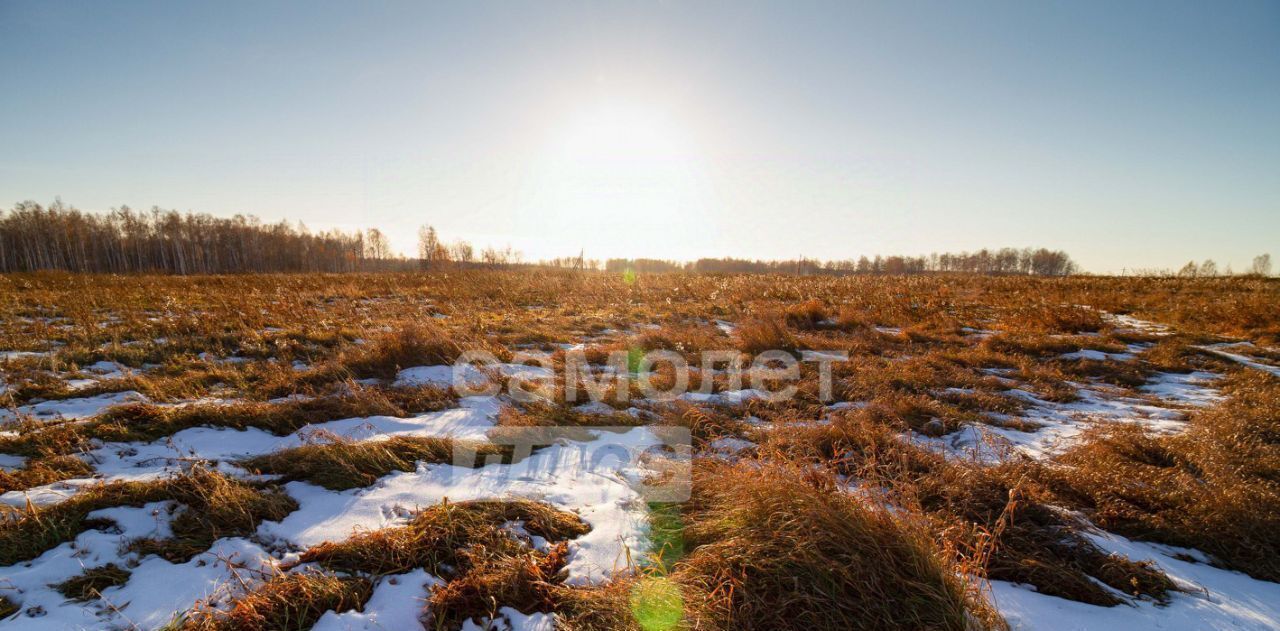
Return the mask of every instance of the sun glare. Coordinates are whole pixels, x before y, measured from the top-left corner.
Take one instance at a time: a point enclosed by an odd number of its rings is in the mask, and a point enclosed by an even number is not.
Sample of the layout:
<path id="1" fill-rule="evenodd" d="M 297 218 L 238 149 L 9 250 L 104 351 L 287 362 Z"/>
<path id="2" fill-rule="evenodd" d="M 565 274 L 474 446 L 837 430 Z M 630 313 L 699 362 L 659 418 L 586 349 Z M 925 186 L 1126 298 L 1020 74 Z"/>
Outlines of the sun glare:
<path id="1" fill-rule="evenodd" d="M 659 110 L 633 105 L 599 106 L 583 112 L 568 123 L 559 147 L 563 159 L 594 165 L 604 162 L 620 166 L 643 166 L 647 163 L 686 160 L 690 152 L 685 135 L 671 118 Z"/>
<path id="2" fill-rule="evenodd" d="M 585 248 L 597 256 L 687 256 L 693 233 L 702 232 L 703 240 L 710 225 L 705 199 L 706 183 L 695 138 L 678 118 L 662 108 L 633 103 L 599 104 L 571 114 L 550 133 L 543 158 L 533 177 L 533 207 L 527 215 L 536 218 L 538 225 L 528 227 L 570 249 Z"/>

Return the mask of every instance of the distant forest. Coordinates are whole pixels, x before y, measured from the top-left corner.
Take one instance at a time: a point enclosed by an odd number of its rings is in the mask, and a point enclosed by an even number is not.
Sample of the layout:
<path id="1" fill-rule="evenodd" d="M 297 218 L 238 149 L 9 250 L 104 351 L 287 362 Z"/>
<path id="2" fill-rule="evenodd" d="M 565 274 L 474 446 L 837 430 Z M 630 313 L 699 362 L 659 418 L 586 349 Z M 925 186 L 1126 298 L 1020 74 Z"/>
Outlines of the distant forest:
<path id="1" fill-rule="evenodd" d="M 104 214 L 86 213 L 58 202 L 47 207 L 31 202 L 18 203 L 11 211 L 0 211 L 0 273 L 51 270 L 104 273 L 155 272 L 181 274 L 206 274 L 259 272 L 335 272 L 482 267 L 545 267 L 650 273 L 663 272 L 825 274 L 909 274 L 939 272 L 1060 276 L 1078 272 L 1078 267 L 1065 252 L 1042 249 L 1005 249 L 917 256 L 880 256 L 825 262 L 816 260 L 764 261 L 729 258 L 682 262 L 652 259 L 610 259 L 604 263 L 579 256 L 523 264 L 518 250 L 486 248 L 478 251 L 465 241 L 444 244 L 429 225 L 419 229 L 419 258 L 404 258 L 393 253 L 384 234 L 375 229 L 353 232 L 331 231 L 312 233 L 300 224 L 264 223 L 251 216 L 220 217 L 158 209 L 141 212 L 124 207 Z"/>
<path id="2" fill-rule="evenodd" d="M 157 209 L 141 213 L 125 207 L 105 214 L 85 213 L 57 202 L 46 209 L 33 202 L 23 202 L 7 212 L 0 212 L 0 272 L 47 270 L 108 273 L 157 272 L 184 274 L 287 271 L 306 272 L 338 272 L 359 270 L 365 254 L 364 235 L 334 231 L 315 234 L 287 223 L 265 224 L 252 217 L 217 218 L 206 214 L 185 214 Z"/>
<path id="3" fill-rule="evenodd" d="M 1043 249 L 1027 249 L 1004 248 L 997 250 L 981 250 L 974 252 L 932 254 L 925 256 L 863 256 L 856 260 L 823 261 L 811 259 L 783 261 L 754 261 L 732 258 L 713 259 L 707 258 L 688 263 L 653 259 L 611 259 L 606 262 L 605 270 L 618 271 L 630 269 L 640 272 L 686 271 L 706 273 L 867 274 L 914 274 L 930 272 L 960 272 L 986 274 L 1023 274 L 1047 276 L 1063 276 L 1077 273 L 1079 269 L 1066 252 Z"/>

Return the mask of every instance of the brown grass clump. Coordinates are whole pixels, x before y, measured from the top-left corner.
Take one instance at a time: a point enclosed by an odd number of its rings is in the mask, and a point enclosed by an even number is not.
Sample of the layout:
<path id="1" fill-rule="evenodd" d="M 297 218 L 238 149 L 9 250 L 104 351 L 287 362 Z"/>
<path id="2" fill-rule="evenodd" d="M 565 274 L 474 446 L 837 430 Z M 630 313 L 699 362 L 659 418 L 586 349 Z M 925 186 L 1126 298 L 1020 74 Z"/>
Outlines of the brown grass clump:
<path id="1" fill-rule="evenodd" d="M 1175 435 L 1154 435 L 1134 426 L 1110 425 L 1093 430 L 1078 446 L 1059 459 L 1066 467 L 1057 474 L 1055 490 L 1066 500 L 1085 508 L 1095 523 L 1104 528 L 1131 537 L 1199 549 L 1211 555 L 1217 563 L 1261 579 L 1280 582 L 1280 380 L 1252 370 L 1233 377 L 1227 389 L 1230 398 L 1219 407 L 1193 415 L 1186 433 Z"/>
<path id="2" fill-rule="evenodd" d="M 87 569 L 79 575 L 53 586 L 59 593 L 70 599 L 80 601 L 88 601 L 101 597 L 101 591 L 109 587 L 124 585 L 128 580 L 132 572 L 113 564 Z"/>
<path id="3" fill-rule="evenodd" d="M 1070 334 L 1100 331 L 1107 325 L 1100 311 L 1085 306 L 1061 304 L 1057 305 L 1044 302 L 1016 306 L 1003 321 L 1008 327 L 1028 332 Z"/>
<path id="4" fill-rule="evenodd" d="M 521 612 L 552 611 L 556 602 L 550 586 L 563 581 L 563 569 L 567 563 L 568 547 L 564 542 L 553 546 L 547 554 L 531 551 L 515 554 L 496 554 L 491 550 L 482 546 L 474 546 L 463 551 L 464 562 L 469 569 L 461 576 L 432 590 L 427 611 L 429 622 L 438 628 L 459 629 L 470 619 L 493 618 L 501 607 L 511 607 Z"/>
<path id="5" fill-rule="evenodd" d="M 279 520 L 296 508 L 296 503 L 278 491 L 257 489 L 245 483 L 202 469 L 195 469 L 186 474 L 152 482 L 118 482 L 99 485 L 82 491 L 62 502 L 48 507 L 32 507 L 0 513 L 0 567 L 32 559 L 64 542 L 73 540 L 80 532 L 99 525 L 88 517 L 89 513 L 101 509 L 122 506 L 140 506 L 153 502 L 173 500 L 185 505 L 172 523 L 173 538 L 164 540 L 139 540 L 132 547 L 144 553 L 157 553 L 169 560 L 184 561 L 205 550 L 218 538 L 251 534 L 262 520 Z"/>
<path id="6" fill-rule="evenodd" d="M 790 327 L 802 330 L 813 330 L 819 328 L 829 317 L 825 306 L 820 300 L 813 299 L 789 306 L 785 310 L 783 316 L 786 323 Z"/>
<path id="7" fill-rule="evenodd" d="M 1007 462 L 992 469 L 974 464 L 945 467 L 915 482 L 915 501 L 934 518 L 940 532 L 945 532 L 948 524 L 957 526 L 969 548 L 975 550 L 989 540 L 992 545 L 986 574 L 989 578 L 1034 585 L 1038 592 L 1100 606 L 1118 605 L 1124 602 L 1098 585 L 1099 581 L 1121 592 L 1136 596 L 1148 596 L 1162 603 L 1175 588 L 1172 581 L 1151 564 L 1104 553 L 1080 534 L 1082 527 L 1046 503 L 1046 495 L 1028 478 L 1027 465 Z"/>
<path id="8" fill-rule="evenodd" d="M 696 353 L 705 350 L 716 350 L 726 345 L 724 336 L 716 327 L 704 325 L 668 325 L 656 330 L 646 330 L 636 337 L 631 346 L 645 351 L 660 350 L 668 350 L 686 354 L 692 360 L 696 360 Z"/>
<path id="9" fill-rule="evenodd" d="M 686 517 L 685 541 L 693 550 L 675 566 L 674 581 L 694 585 L 712 598 L 706 605 L 730 629 L 951 629 L 1003 628 L 998 615 L 963 578 L 946 553 L 936 547 L 922 525 L 848 492 L 834 476 L 810 469 L 777 465 L 711 465 L 700 468 L 695 478 L 695 498 Z"/>
<path id="10" fill-rule="evenodd" d="M 33 458 L 26 461 L 21 468 L 11 471 L 0 470 L 0 493 L 25 489 L 77 477 L 91 476 L 94 472 L 94 468 L 79 458 L 69 455 L 59 456 L 55 455 L 42 458 Z"/>
<path id="11" fill-rule="evenodd" d="M 466 572 L 468 558 L 461 554 L 470 546 L 487 544 L 496 549 L 516 550 L 520 548 L 510 536 L 499 531 L 498 527 L 508 522 L 519 521 L 529 533 L 557 542 L 580 536 L 591 530 L 579 517 L 542 503 L 526 500 L 453 502 L 446 501 L 419 513 L 405 526 L 358 533 L 344 542 L 327 542 L 311 548 L 302 555 L 301 562 L 315 562 L 328 569 L 347 573 L 390 574 L 421 568 L 438 575 Z M 447 573 L 442 566 L 453 568 Z"/>
<path id="12" fill-rule="evenodd" d="M 401 416 L 447 408 L 455 404 L 457 400 L 446 392 L 436 388 L 422 387 L 407 389 L 355 388 L 343 395 L 313 398 L 293 399 L 275 403 L 244 402 L 227 405 L 194 405 L 166 408 L 143 404 L 138 404 L 114 408 L 103 415 L 97 434 L 105 440 L 154 440 L 187 428 L 203 426 L 242 429 L 253 427 L 284 436 L 307 425 L 345 418 L 380 415 Z"/>
<path id="13" fill-rule="evenodd" d="M 491 444 L 475 442 L 462 444 L 447 438 L 394 436 L 386 440 L 353 441 L 330 435 L 325 443 L 306 445 L 244 460 L 239 464 L 253 473 L 279 475 L 286 481 L 304 481 L 337 491 L 366 486 L 394 471 L 413 471 L 418 463 L 452 463 L 458 450 L 465 448 L 467 453 L 477 456 L 500 456 L 507 462 L 511 461 L 512 449 Z"/>
<path id="14" fill-rule="evenodd" d="M 1197 370 L 1219 368 L 1221 362 L 1213 356 L 1193 347 L 1191 342 L 1182 336 L 1172 336 L 1158 339 L 1153 345 L 1142 353 L 1141 359 L 1155 370 L 1177 373 L 1187 373 Z"/>
<path id="15" fill-rule="evenodd" d="M 208 549 L 218 538 L 252 534 L 262 521 L 279 521 L 299 507 L 293 499 L 277 489 L 260 489 L 235 479 L 202 470 L 195 470 L 189 474 L 167 481 L 166 498 L 175 500 L 184 506 L 171 523 L 172 537 L 165 539 L 143 539 L 134 541 L 130 547 L 142 554 L 156 554 L 174 563 L 181 563 Z"/>
<path id="16" fill-rule="evenodd" d="M 226 610 L 203 610 L 190 615 L 175 628 L 185 631 L 272 631 L 308 629 L 328 611 L 341 612 L 361 609 L 372 594 L 372 584 L 368 579 L 357 577 L 341 577 L 313 571 L 280 574 L 235 599 Z"/>
<path id="17" fill-rule="evenodd" d="M 0 452 L 44 458 L 74 453 L 91 447 L 94 441 L 128 442 L 156 440 L 193 427 L 226 427 L 234 429 L 258 428 L 279 435 L 286 435 L 309 425 L 338 419 L 379 415 L 402 416 L 443 409 L 456 404 L 456 397 L 444 390 L 428 387 L 402 388 L 368 388 L 356 386 L 344 394 L 306 399 L 292 399 L 280 402 L 243 402 L 228 404 L 196 404 L 172 407 L 138 403 L 114 407 L 85 422 L 54 424 L 30 423 L 15 436 L 0 438 Z M 71 461 L 59 460 L 59 469 L 66 469 Z"/>
<path id="18" fill-rule="evenodd" d="M 470 341 L 458 336 L 431 322 L 414 322 L 382 335 L 350 353 L 343 360 L 343 364 L 356 375 L 363 377 L 394 378 L 400 369 L 423 365 L 443 365 L 452 364 L 471 345 Z"/>
<path id="19" fill-rule="evenodd" d="M 787 328 L 784 321 L 780 318 L 775 316 L 759 317 L 743 323 L 735 332 L 737 336 L 737 348 L 742 351 L 754 355 L 773 350 L 779 350 L 794 353 L 800 348 L 800 343 Z"/>
<path id="20" fill-rule="evenodd" d="M 162 482 L 119 482 L 106 484 L 84 490 L 67 500 L 49 507 L 30 507 L 24 510 L 0 511 L 0 566 L 6 566 L 33 559 L 62 543 L 74 539 L 80 532 L 96 525 L 88 519 L 88 514 L 96 510 L 118 506 L 140 506 L 147 503 L 168 499 L 167 484 Z"/>
<path id="21" fill-rule="evenodd" d="M 837 417 L 830 425 L 786 428 L 774 431 L 769 446 L 802 461 L 830 461 L 851 475 L 881 485 L 895 502 L 926 514 L 942 542 L 961 550 L 965 556 L 983 564 L 989 578 L 1035 585 L 1039 592 L 1106 607 L 1123 602 L 1093 580 L 1097 579 L 1122 592 L 1164 600 L 1174 584 L 1149 565 L 1107 555 L 1078 533 L 1081 526 L 1046 503 L 1046 492 L 1035 482 L 1043 474 L 1031 463 L 1012 461 L 992 467 L 966 461 L 950 461 L 938 454 L 903 442 L 883 411 L 871 408 Z"/>
<path id="22" fill-rule="evenodd" d="M 20 607 L 6 596 L 0 595 L 0 620 L 5 619 L 17 613 L 20 609 Z"/>
<path id="23" fill-rule="evenodd" d="M 1094 380 L 1105 383 L 1132 388 L 1136 388 L 1146 383 L 1147 379 L 1151 372 L 1147 367 L 1137 363 L 1109 360 L 1100 360 L 1082 359 L 1080 360 L 1060 360 L 1055 362 L 1055 366 L 1070 378 L 1081 381 Z"/>
<path id="24" fill-rule="evenodd" d="M 661 409 L 661 419 L 657 424 L 669 426 L 681 426 L 689 429 L 696 447 L 703 448 L 710 442 L 723 437 L 740 437 L 748 431 L 749 427 L 745 422 L 718 411 L 679 401 L 674 404 Z"/>
<path id="25" fill-rule="evenodd" d="M 449 580 L 432 591 L 428 613 L 435 628 L 458 629 L 469 619 L 493 616 L 499 607 L 510 606 L 527 613 L 552 610 L 551 588 L 561 582 L 568 554 L 566 540 L 586 534 L 590 528 L 578 517 L 542 503 L 527 500 L 452 502 L 446 501 L 418 514 L 405 526 L 360 533 L 341 543 L 323 543 L 304 552 L 299 562 L 313 562 L 332 571 L 373 576 L 405 572 L 418 567 Z M 511 522 L 519 522 L 528 534 L 541 537 L 554 544 L 546 553 L 534 550 L 502 526 Z"/>

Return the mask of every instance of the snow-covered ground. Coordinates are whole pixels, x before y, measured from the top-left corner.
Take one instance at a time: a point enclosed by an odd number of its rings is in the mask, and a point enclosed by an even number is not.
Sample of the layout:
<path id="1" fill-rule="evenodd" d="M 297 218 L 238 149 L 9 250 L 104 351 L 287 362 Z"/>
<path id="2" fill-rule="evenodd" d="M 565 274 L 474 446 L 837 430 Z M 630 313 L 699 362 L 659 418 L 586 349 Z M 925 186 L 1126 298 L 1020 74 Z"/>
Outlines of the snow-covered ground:
<path id="1" fill-rule="evenodd" d="M 0 568 L 0 594 L 21 605 L 20 613 L 0 622 L 0 629 L 159 628 L 193 605 L 228 598 L 263 573 L 296 559 L 296 551 L 326 541 L 345 539 L 355 531 L 403 524 L 414 511 L 448 500 L 524 498 L 544 501 L 579 515 L 593 529 L 571 541 L 568 582 L 581 585 L 601 583 L 647 551 L 648 508 L 640 487 L 652 470 L 636 459 L 599 457 L 613 449 L 634 453 L 664 444 L 651 428 L 639 427 L 613 432 L 595 432 L 590 439 L 565 438 L 513 464 L 491 464 L 474 468 L 421 463 L 415 471 L 391 473 L 365 488 L 334 491 L 298 481 L 283 486 L 300 507 L 280 521 L 263 522 L 252 538 L 225 538 L 187 563 L 177 564 L 125 550 L 131 538 L 165 535 L 172 507 L 166 503 L 99 511 L 93 516 L 109 518 L 118 526 L 110 530 L 90 530 L 26 563 Z M 990 595 L 1015 629 L 1280 629 L 1280 586 L 1210 566 L 1199 552 L 1131 541 L 1100 530 L 1089 535 L 1103 549 L 1154 562 L 1184 589 L 1163 605 L 1143 600 L 1107 609 L 1044 595 L 1025 586 L 993 581 Z M 85 487 L 106 480 L 149 480 L 175 473 L 194 460 L 215 462 L 221 471 L 239 476 L 235 460 L 307 444 L 318 432 L 356 440 L 383 440 L 395 436 L 436 436 L 486 441 L 502 402 L 493 396 L 464 397 L 457 408 L 404 418 L 382 416 L 337 420 L 313 425 L 283 437 L 255 429 L 190 428 L 156 442 L 103 444 L 82 455 L 96 469 L 96 477 L 70 480 L 1 495 L 0 502 L 15 506 L 56 504 Z M 969 426 L 941 438 L 907 437 L 954 455 L 990 457 L 1011 449 L 1040 459 L 1062 451 L 1087 428 L 1097 423 L 1137 423 L 1158 431 L 1180 432 L 1190 411 L 1223 400 L 1214 383 L 1221 375 L 1199 372 L 1187 374 L 1158 373 L 1136 392 L 1093 383 L 1073 383 L 1080 398 L 1070 403 L 1047 402 L 1007 377 L 1005 394 L 1029 404 L 1019 419 L 1037 424 L 1035 432 L 989 426 Z M 408 629 L 417 624 L 430 587 L 441 579 L 420 570 L 379 579 L 364 611 L 325 614 L 315 629 Z M 126 584 L 104 590 L 100 601 L 70 602 L 50 586 L 107 563 L 127 567 L 133 572 Z M 86 418 L 114 404 L 145 399 L 134 391 L 26 405 L 19 413 L 50 420 Z M 451 383 L 452 366 L 425 366 L 401 371 L 397 385 Z M 500 615 L 512 629 L 551 629 L 553 617 L 503 608 Z M 764 395 L 751 389 L 710 395 L 685 394 L 684 400 L 698 404 L 737 405 Z M 1226 345 L 1204 349 L 1239 363 L 1280 376 L 1280 369 Z M 1062 359 L 1133 362 L 1145 348 L 1131 348 L 1123 354 L 1081 350 Z M 754 446 L 747 440 L 726 438 L 708 445 L 720 457 L 731 457 Z M 1168 334 L 1168 328 L 1123 316 L 1108 316 L 1115 324 L 1150 334 Z M 511 364 L 496 367 L 507 378 L 542 379 L 546 369 Z M 86 369 L 104 379 L 121 373 L 116 366 L 102 365 Z M 21 467 L 22 458 L 0 455 L 0 468 Z M 462 375 L 470 382 L 487 379 L 479 371 Z M 720 330 L 732 333 L 732 323 L 715 321 Z M 857 407 L 858 402 L 843 402 L 830 409 Z"/>

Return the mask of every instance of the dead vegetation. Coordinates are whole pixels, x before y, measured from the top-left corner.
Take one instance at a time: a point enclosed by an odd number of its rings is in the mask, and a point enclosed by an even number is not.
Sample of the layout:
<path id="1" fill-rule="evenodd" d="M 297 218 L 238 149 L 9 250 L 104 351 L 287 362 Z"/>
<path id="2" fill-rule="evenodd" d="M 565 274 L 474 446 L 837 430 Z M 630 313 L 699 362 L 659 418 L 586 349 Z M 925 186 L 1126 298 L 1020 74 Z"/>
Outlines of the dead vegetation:
<path id="1" fill-rule="evenodd" d="M 281 481 L 304 481 L 338 491 L 367 486 L 379 478 L 395 471 L 413 471 L 418 463 L 437 464 L 452 464 L 459 454 L 471 456 L 468 461 L 478 464 L 493 455 L 500 462 L 511 463 L 513 450 L 488 443 L 461 443 L 451 439 L 396 436 L 380 441 L 353 441 L 330 435 L 322 438 L 326 442 L 302 446 L 244 460 L 240 464 L 252 473 L 282 476 Z"/>
<path id="2" fill-rule="evenodd" d="M 143 554 L 154 553 L 175 562 L 184 561 L 205 550 L 218 538 L 251 534 L 262 520 L 279 520 L 298 507 L 294 501 L 278 491 L 262 489 L 217 473 L 197 468 L 185 474 L 151 482 L 116 482 L 97 485 L 84 490 L 61 502 L 47 507 L 30 506 L 25 509 L 9 509 L 0 514 L 0 567 L 32 559 L 64 542 L 71 541 L 82 531 L 109 525 L 89 517 L 93 511 L 116 507 L 138 507 L 152 502 L 173 501 L 181 505 L 171 524 L 173 537 L 161 540 L 139 540 L 130 545 Z"/>
<path id="3" fill-rule="evenodd" d="M 449 332 L 437 325 L 425 321 L 412 323 L 380 335 L 363 346 L 354 349 L 342 358 L 341 363 L 359 377 L 393 378 L 400 369 L 423 365 L 450 365 L 473 344 L 457 335 Z M 478 346 L 469 350 L 481 350 Z"/>
<path id="4" fill-rule="evenodd" d="M 685 544 L 690 550 L 676 565 L 670 579 L 708 596 L 707 600 L 684 599 L 696 609 L 703 608 L 725 628 L 746 629 L 795 628 L 822 629 L 948 629 L 1001 628 L 1003 623 L 945 552 L 935 546 L 923 524 L 856 497 L 833 476 L 817 471 L 781 465 L 745 466 L 710 465 L 695 476 L 695 496 L 686 513 Z"/>
<path id="5" fill-rule="evenodd" d="M 859 409 L 829 410 L 813 390 L 812 365 L 795 400 L 734 405 L 619 403 L 611 390 L 606 407 L 576 408 L 559 381 L 546 401 L 503 406 L 495 433 L 573 427 L 586 440 L 600 426 L 679 425 L 691 430 L 699 456 L 693 503 L 677 508 L 678 536 L 661 561 L 592 589 L 563 584 L 570 541 L 589 530 L 580 517 L 528 500 L 446 503 L 421 511 L 407 523 L 312 547 L 301 558 L 318 566 L 274 575 L 223 609 L 194 612 L 183 624 L 192 629 L 306 628 L 327 610 L 361 609 L 376 578 L 422 567 L 447 581 L 430 595 L 431 626 L 454 629 L 489 618 L 502 606 L 555 614 L 560 629 L 639 629 L 676 620 L 695 629 L 1000 628 L 1002 623 L 980 591 L 982 577 L 1033 585 L 1039 592 L 1096 605 L 1176 598 L 1174 583 L 1150 562 L 1107 554 L 1086 537 L 1090 523 L 1128 537 L 1196 548 L 1218 564 L 1265 580 L 1280 581 L 1280 467 L 1277 380 L 1240 369 L 1194 348 L 1233 337 L 1251 340 L 1264 360 L 1280 340 L 1280 284 L 1262 279 L 1147 279 L 914 276 L 818 277 L 643 275 L 630 282 L 605 274 L 459 271 L 441 274 L 95 278 L 52 274 L 0 276 L 0 349 L 50 352 L 3 362 L 6 407 L 133 388 L 160 403 L 121 406 L 80 422 L 16 417 L 6 422 L 0 452 L 28 457 L 21 467 L 0 472 L 0 492 L 92 475 L 85 452 L 105 442 L 159 441 L 192 427 L 258 428 L 280 436 L 323 421 L 375 415 L 403 416 L 457 406 L 455 394 L 435 388 L 401 388 L 388 383 L 404 367 L 449 364 L 466 350 L 487 350 L 505 360 L 529 347 L 549 351 L 559 373 L 569 348 L 579 348 L 598 370 L 613 350 L 625 353 L 630 371 L 643 350 L 669 350 L 693 361 L 700 350 L 768 351 L 834 350 L 850 354 L 834 368 L 835 399 Z M 47 508 L 8 511 L 0 525 L 0 566 L 28 560 L 100 523 L 87 516 L 100 508 L 173 501 L 173 538 L 132 542 L 132 551 L 180 561 L 206 550 L 219 537 L 246 535 L 295 508 L 277 488 L 199 470 L 169 480 L 98 485 Z M 1157 435 L 1123 424 L 1089 433 L 1074 450 L 1049 463 L 1011 455 L 997 464 L 942 457 L 903 439 L 916 433 L 938 438 L 975 423 L 1031 432 L 1039 425 L 1023 416 L 1030 408 L 1078 400 L 1083 389 L 1111 386 L 1134 397 L 1157 372 L 1229 373 L 1225 405 L 1194 414 L 1182 435 Z M 442 439 L 397 438 L 363 443 L 318 434 L 314 443 L 241 462 L 247 471 L 353 490 L 422 463 L 451 462 L 458 445 Z M 66 377 L 96 378 L 84 368 L 104 359 L 131 366 L 135 373 L 71 389 Z M 68 596 L 91 598 L 120 577 L 93 569 L 65 585 Z M 689 384 L 721 394 L 731 387 L 728 373 L 707 370 Z M 1126 314 L 1174 326 L 1172 335 L 1134 327 L 1105 314 Z M 751 441 L 731 458 L 710 448 L 723 437 Z M 511 448 L 477 443 L 476 456 L 511 461 Z M 659 366 L 651 381 L 665 387 L 671 371 Z M 550 542 L 535 549 L 524 532 Z"/>
<path id="6" fill-rule="evenodd" d="M 1014 459 L 993 467 L 970 461 L 952 460 L 899 439 L 901 428 L 909 422 L 889 408 L 873 407 L 840 416 L 829 425 L 785 428 L 775 431 L 767 448 L 777 449 L 785 458 L 834 463 L 837 468 L 883 494 L 880 499 L 926 515 L 940 544 L 956 548 L 967 558 L 981 563 L 990 578 L 1034 585 L 1040 592 L 1107 607 L 1122 602 L 1098 582 L 1127 593 L 1164 600 L 1174 585 L 1149 565 L 1105 554 L 1079 533 L 1085 526 L 1053 507 L 1040 479 L 1045 476 L 1033 462 Z"/>
<path id="7" fill-rule="evenodd" d="M 1230 399 L 1222 406 L 1195 414 L 1185 434 L 1156 435 L 1133 426 L 1111 426 L 1094 430 L 1083 443 L 1059 459 L 1064 466 L 1055 472 L 1056 489 L 1064 500 L 1083 507 L 1098 526 L 1131 537 L 1202 550 L 1223 566 L 1266 580 L 1280 581 L 1280 382 L 1266 374 L 1252 372 L 1238 374 L 1229 386 Z"/>
<path id="8" fill-rule="evenodd" d="M 97 441 L 122 442 L 157 440 L 194 427 L 257 428 L 279 435 L 286 435 L 312 424 L 347 418 L 381 415 L 401 417 L 451 407 L 457 400 L 449 392 L 430 387 L 394 388 L 364 387 L 357 385 L 342 394 L 317 398 L 297 398 L 274 402 L 199 403 L 177 406 L 162 406 L 144 403 L 127 404 L 111 408 L 87 422 L 71 424 L 34 422 L 18 426 L 17 435 L 0 438 L 0 452 L 43 458 L 45 468 L 54 468 L 49 458 L 78 452 L 90 447 Z"/>
<path id="9" fill-rule="evenodd" d="M 370 576 L 400 573 L 419 568 L 447 579 L 447 583 L 432 590 L 428 605 L 429 624 L 435 628 L 458 629 L 469 619 L 494 616 L 499 606 L 510 606 L 526 612 L 546 609 L 550 602 L 550 588 L 564 579 L 561 571 L 567 561 L 568 548 L 564 541 L 589 532 L 589 528 L 578 516 L 530 500 L 451 502 L 447 501 L 419 513 L 405 526 L 360 533 L 343 542 L 321 544 L 306 551 L 299 560 L 304 563 L 315 563 L 328 570 Z M 508 526 L 518 523 L 523 530 L 552 544 L 546 552 L 537 550 Z"/>
<path id="10" fill-rule="evenodd" d="M 107 565 L 86 569 L 80 574 L 56 585 L 55 589 L 71 600 L 87 601 L 99 598 L 103 590 L 109 587 L 122 585 L 127 582 L 131 574 L 129 570 L 121 568 L 114 564 Z"/>
<path id="11" fill-rule="evenodd" d="M 358 577 L 341 577 L 314 570 L 280 574 L 233 600 L 225 610 L 202 609 L 190 614 L 173 628 L 182 631 L 271 631 L 308 629 L 327 611 L 342 612 L 361 609 L 372 594 L 372 584 L 366 579 Z"/>

